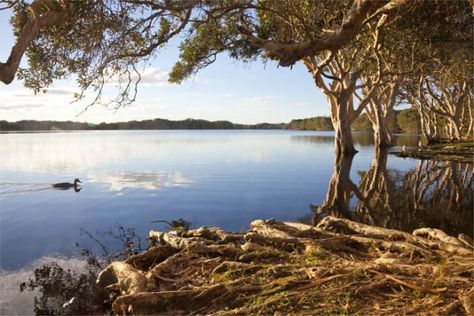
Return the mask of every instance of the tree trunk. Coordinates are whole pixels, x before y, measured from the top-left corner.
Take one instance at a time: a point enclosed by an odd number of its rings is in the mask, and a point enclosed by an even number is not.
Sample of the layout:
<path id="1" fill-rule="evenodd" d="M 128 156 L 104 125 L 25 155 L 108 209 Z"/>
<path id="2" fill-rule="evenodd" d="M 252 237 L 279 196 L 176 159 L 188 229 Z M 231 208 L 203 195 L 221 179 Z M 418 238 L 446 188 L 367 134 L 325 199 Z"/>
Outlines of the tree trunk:
<path id="1" fill-rule="evenodd" d="M 352 132 L 349 124 L 344 121 L 340 121 L 334 126 L 335 130 L 335 147 L 337 156 L 344 155 L 353 155 L 358 152 L 355 148 L 353 143 Z"/>
<path id="2" fill-rule="evenodd" d="M 451 137 L 451 141 L 457 141 L 461 140 L 461 136 L 460 127 L 463 125 L 459 116 L 454 116 L 452 119 L 452 121 L 453 133 Z"/>
<path id="3" fill-rule="evenodd" d="M 342 104 L 338 104 L 336 108 L 338 110 L 332 112 L 332 120 L 335 131 L 335 146 L 336 156 L 345 155 L 353 155 L 358 152 L 354 147 L 351 126 L 351 121 L 347 112 L 346 106 Z"/>
<path id="4" fill-rule="evenodd" d="M 374 129 L 374 131 L 375 145 L 380 148 L 387 148 L 393 146 L 393 139 L 390 131 L 389 130 L 385 120 L 383 120 L 378 127 Z"/>

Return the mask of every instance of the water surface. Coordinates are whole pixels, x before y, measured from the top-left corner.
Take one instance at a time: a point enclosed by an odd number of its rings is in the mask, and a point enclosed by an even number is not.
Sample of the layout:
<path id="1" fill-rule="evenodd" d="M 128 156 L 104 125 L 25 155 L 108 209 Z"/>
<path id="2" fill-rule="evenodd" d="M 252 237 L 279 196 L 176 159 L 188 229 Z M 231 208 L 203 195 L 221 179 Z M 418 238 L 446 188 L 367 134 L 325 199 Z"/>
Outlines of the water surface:
<path id="1" fill-rule="evenodd" d="M 163 224 L 149 223 L 154 220 L 171 220 L 182 218 L 191 222 L 193 226 L 218 226 L 231 231 L 245 230 L 252 219 L 273 217 L 279 220 L 298 220 L 314 224 L 327 214 L 342 216 L 377 225 L 408 230 L 423 226 L 440 227 L 453 234 L 461 232 L 472 235 L 472 198 L 473 194 L 472 165 L 402 159 L 373 149 L 371 134 L 355 135 L 356 147 L 361 151 L 354 157 L 338 161 L 334 159 L 333 132 L 260 131 L 88 131 L 81 132 L 0 134 L 0 263 L 2 269 L 13 270 L 39 258 L 52 255 L 75 256 L 78 252 L 75 243 L 87 244 L 91 242 L 84 232 L 106 232 L 119 226 L 135 229 L 136 233 L 145 236 L 150 229 L 164 229 Z M 72 190 L 52 190 L 51 183 L 70 181 L 78 177 L 83 183 L 79 193 Z M 397 145 L 415 146 L 419 142 L 417 136 L 398 136 Z M 106 242 L 106 246 L 118 246 L 111 240 Z"/>

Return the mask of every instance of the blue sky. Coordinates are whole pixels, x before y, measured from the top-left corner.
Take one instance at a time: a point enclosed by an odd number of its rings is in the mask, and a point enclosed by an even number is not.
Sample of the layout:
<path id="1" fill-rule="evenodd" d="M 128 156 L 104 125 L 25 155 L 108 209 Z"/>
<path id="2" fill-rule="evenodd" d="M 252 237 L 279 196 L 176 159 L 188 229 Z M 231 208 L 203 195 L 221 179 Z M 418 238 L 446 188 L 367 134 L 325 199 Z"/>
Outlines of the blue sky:
<path id="1" fill-rule="evenodd" d="M 275 62 L 270 62 L 265 65 L 259 61 L 247 64 L 233 60 L 224 55 L 220 55 L 215 63 L 180 85 L 172 85 L 167 82 L 167 74 L 178 57 L 177 41 L 174 41 L 152 61 L 151 65 L 143 69 L 143 83 L 139 87 L 137 100 L 134 104 L 115 111 L 98 105 L 91 108 L 85 113 L 79 116 L 86 103 L 70 104 L 73 93 L 79 91 L 73 80 L 55 82 L 47 93 L 35 95 L 17 80 L 9 85 L 0 84 L 0 119 L 12 121 L 24 119 L 49 120 L 67 120 L 97 122 L 110 122 L 159 118 L 175 120 L 190 118 L 213 120 L 227 120 L 240 123 L 277 122 L 287 122 L 292 119 L 324 115 L 330 115 L 325 96 L 314 85 L 310 76 L 302 64 L 295 65 L 293 69 L 277 67 Z M 14 41 L 9 22 L 9 12 L 0 11 L 0 61 L 6 60 Z M 105 97 L 112 98 L 116 92 L 111 85 L 106 92 Z"/>

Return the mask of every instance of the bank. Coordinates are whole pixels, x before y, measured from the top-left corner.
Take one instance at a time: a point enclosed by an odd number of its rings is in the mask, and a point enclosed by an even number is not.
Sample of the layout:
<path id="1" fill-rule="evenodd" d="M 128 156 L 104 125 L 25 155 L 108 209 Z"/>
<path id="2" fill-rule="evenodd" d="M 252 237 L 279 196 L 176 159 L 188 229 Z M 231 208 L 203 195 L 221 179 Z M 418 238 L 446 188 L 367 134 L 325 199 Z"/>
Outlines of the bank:
<path id="1" fill-rule="evenodd" d="M 400 149 L 391 151 L 391 153 L 399 157 L 405 158 L 428 159 L 447 161 L 451 161 L 463 163 L 474 163 L 474 142 L 449 142 L 451 143 L 446 143 L 422 146 L 411 148 Z"/>
<path id="2" fill-rule="evenodd" d="M 245 233 L 228 233 L 218 228 L 205 228 L 164 232 L 150 231 L 152 247 L 121 262 L 113 262 L 99 274 L 97 284 L 108 296 L 105 308 L 112 309 L 115 314 L 185 314 L 248 315 L 329 314 L 374 315 L 401 314 L 472 315 L 474 295 L 473 279 L 474 275 L 472 239 L 464 235 L 452 237 L 439 230 L 426 228 L 418 229 L 411 234 L 399 231 L 371 226 L 333 217 L 326 217 L 315 227 L 297 223 L 283 223 L 272 220 L 256 220 L 251 223 L 251 228 Z"/>

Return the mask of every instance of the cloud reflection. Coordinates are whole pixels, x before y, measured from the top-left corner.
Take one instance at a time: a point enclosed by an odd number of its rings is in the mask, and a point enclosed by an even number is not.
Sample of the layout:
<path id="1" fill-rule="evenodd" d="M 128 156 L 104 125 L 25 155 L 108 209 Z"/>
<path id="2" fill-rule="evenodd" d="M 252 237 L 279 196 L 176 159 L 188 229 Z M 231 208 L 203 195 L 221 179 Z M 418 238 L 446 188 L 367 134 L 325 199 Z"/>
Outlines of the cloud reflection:
<path id="1" fill-rule="evenodd" d="M 152 191 L 161 189 L 167 187 L 185 187 L 190 185 L 193 181 L 185 176 L 182 172 L 177 171 L 175 172 L 126 172 L 104 173 L 93 173 L 89 174 L 88 179 L 91 182 L 98 182 L 107 184 L 109 191 L 120 192 L 127 188 L 138 188 Z"/>

